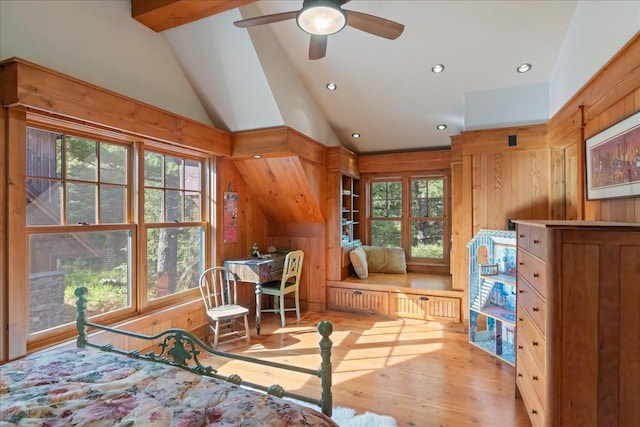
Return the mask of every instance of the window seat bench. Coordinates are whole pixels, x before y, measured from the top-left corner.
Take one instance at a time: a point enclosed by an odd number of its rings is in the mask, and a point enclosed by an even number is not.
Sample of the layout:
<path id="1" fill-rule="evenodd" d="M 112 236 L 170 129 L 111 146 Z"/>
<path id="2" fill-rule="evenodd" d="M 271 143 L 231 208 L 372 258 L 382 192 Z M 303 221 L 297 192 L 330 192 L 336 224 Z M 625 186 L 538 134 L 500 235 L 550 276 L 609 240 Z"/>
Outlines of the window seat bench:
<path id="1" fill-rule="evenodd" d="M 369 273 L 368 279 L 361 279 L 356 276 L 350 276 L 341 281 L 328 281 L 328 308 L 332 310 L 348 311 L 355 313 L 388 315 L 394 317 L 430 320 L 448 323 L 461 323 L 461 309 L 464 292 L 460 290 L 454 290 L 451 286 L 451 276 L 409 272 L 407 273 Z"/>

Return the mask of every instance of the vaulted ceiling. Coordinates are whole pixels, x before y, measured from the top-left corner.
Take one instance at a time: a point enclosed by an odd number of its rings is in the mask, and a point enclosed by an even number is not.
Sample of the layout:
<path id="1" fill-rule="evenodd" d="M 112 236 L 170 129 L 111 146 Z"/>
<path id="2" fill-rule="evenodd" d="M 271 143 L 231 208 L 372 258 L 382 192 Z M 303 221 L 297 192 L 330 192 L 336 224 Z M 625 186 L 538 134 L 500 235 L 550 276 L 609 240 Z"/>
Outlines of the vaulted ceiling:
<path id="1" fill-rule="evenodd" d="M 545 122 L 549 117 L 548 82 L 575 8 L 575 1 L 419 1 L 354 0 L 344 3 L 343 8 L 379 16 L 405 25 L 404 33 L 394 41 L 348 27 L 329 37 L 326 57 L 316 60 L 308 60 L 309 37 L 291 20 L 245 29 L 235 27 L 232 22 L 246 18 L 301 9 L 302 1 L 238 1 L 132 0 L 132 16 L 165 36 L 212 121 L 217 127 L 234 132 L 279 126 L 288 126 L 328 146 L 342 145 L 360 154 L 438 148 L 450 146 L 450 136 L 465 130 Z M 521 63 L 532 63 L 532 70 L 522 75 L 515 70 Z M 444 72 L 437 74 L 430 70 L 436 63 L 445 65 Z M 325 86 L 330 82 L 337 84 L 337 91 L 328 91 Z M 445 130 L 435 129 L 438 124 L 448 125 Z M 359 139 L 351 138 L 357 131 Z"/>

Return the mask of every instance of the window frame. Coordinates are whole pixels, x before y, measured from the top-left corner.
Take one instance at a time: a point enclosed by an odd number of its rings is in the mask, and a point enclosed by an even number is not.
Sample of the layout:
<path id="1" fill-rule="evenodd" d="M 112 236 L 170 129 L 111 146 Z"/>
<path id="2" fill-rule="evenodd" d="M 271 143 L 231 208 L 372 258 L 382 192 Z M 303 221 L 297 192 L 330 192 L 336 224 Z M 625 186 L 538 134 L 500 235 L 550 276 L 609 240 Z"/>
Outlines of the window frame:
<path id="1" fill-rule="evenodd" d="M 362 240 L 370 245 L 372 241 L 372 222 L 382 220 L 401 220 L 401 246 L 405 251 L 408 268 L 412 271 L 426 271 L 433 267 L 441 268 L 450 266 L 451 232 L 451 213 L 450 172 L 446 170 L 438 170 L 388 174 L 380 173 L 373 173 L 362 176 L 365 190 L 364 206 L 366 229 Z M 412 217 L 411 181 L 417 179 L 443 179 L 443 191 L 444 195 L 443 206 L 444 217 Z M 411 257 L 411 225 L 414 220 L 432 220 L 431 218 L 443 221 L 443 258 Z M 402 195 L 402 217 L 373 217 L 372 185 L 376 182 L 388 182 L 391 181 L 401 181 Z"/>
<path id="2" fill-rule="evenodd" d="M 201 269 L 204 270 L 210 262 L 214 251 L 215 237 L 211 230 L 215 229 L 212 225 L 214 206 L 210 204 L 216 199 L 211 193 L 215 191 L 208 178 L 215 165 L 215 158 L 206 152 L 138 137 L 104 128 L 41 114 L 36 112 L 26 112 L 24 149 L 26 153 L 27 129 L 32 128 L 44 131 L 85 138 L 97 141 L 122 145 L 129 147 L 127 158 L 127 205 L 125 215 L 125 223 L 111 224 L 86 224 L 26 225 L 26 205 L 20 209 L 25 209 L 24 236 L 25 257 L 19 257 L 15 254 L 10 254 L 8 259 L 21 260 L 24 266 L 28 295 L 30 268 L 29 257 L 30 235 L 45 234 L 126 230 L 131 234 L 130 272 L 130 291 L 131 306 L 92 316 L 92 320 L 99 323 L 108 324 L 129 320 L 199 298 L 199 291 L 197 287 L 150 301 L 146 297 L 146 227 L 144 221 L 144 193 L 139 189 L 144 189 L 144 158 L 143 153 L 147 150 L 198 161 L 200 165 L 200 221 L 188 221 L 167 224 L 176 227 L 186 227 L 195 226 L 202 227 L 203 247 Z M 75 324 L 72 322 L 39 332 L 31 333 L 27 330 L 25 334 L 27 349 L 30 351 L 71 338 L 76 334 Z M 22 176 L 27 180 L 26 163 L 22 165 L 13 165 L 17 171 L 22 170 Z M 30 312 L 29 303 L 25 301 L 25 315 L 28 326 Z M 156 227 L 163 223 L 150 223 Z"/>

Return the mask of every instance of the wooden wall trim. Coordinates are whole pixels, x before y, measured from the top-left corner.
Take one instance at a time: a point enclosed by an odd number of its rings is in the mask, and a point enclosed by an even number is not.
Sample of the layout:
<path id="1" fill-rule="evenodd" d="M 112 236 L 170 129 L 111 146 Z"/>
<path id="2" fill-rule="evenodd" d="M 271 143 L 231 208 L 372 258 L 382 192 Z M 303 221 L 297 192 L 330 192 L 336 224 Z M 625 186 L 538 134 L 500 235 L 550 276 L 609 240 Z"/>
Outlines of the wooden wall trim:
<path id="1" fill-rule="evenodd" d="M 551 119 L 549 123 L 552 127 L 556 123 L 561 122 L 573 114 L 581 106 L 585 106 L 585 123 L 591 120 L 593 116 L 598 115 L 618 101 L 622 97 L 640 86 L 640 35 L 639 31 L 628 43 L 597 72 L 581 89 L 577 91 Z M 593 135 L 586 134 L 585 139 Z"/>
<path id="2" fill-rule="evenodd" d="M 288 126 L 260 129 L 248 131 L 235 132 L 232 137 L 233 150 L 232 157 L 235 160 L 244 160 L 253 158 L 256 154 L 263 158 L 284 157 L 294 155 L 317 164 L 325 164 L 326 160 L 326 147 L 320 143 L 289 127 Z"/>
<path id="3" fill-rule="evenodd" d="M 547 148 L 547 124 L 538 125 L 509 127 L 504 128 L 470 131 L 461 132 L 460 136 L 464 142 L 462 146 L 463 155 L 467 155 L 493 153 L 497 153 L 509 151 L 529 151 Z M 508 146 L 508 139 L 509 135 L 515 135 L 517 138 L 517 146 Z"/>
<path id="4" fill-rule="evenodd" d="M 359 179 L 359 159 L 357 155 L 351 151 L 341 146 L 335 146 L 327 148 L 327 172 L 339 172 Z"/>
<path id="5" fill-rule="evenodd" d="M 210 16 L 238 7 L 255 2 L 256 0 L 155 0 L 131 0 L 131 9 L 132 17 L 136 20 L 154 31 L 159 32 L 176 27 Z"/>
<path id="6" fill-rule="evenodd" d="M 447 169 L 451 168 L 451 150 L 445 149 L 443 150 L 436 150 L 369 155 L 361 155 L 359 158 L 359 170 L 361 174 L 372 173 L 390 173 L 399 172 Z"/>
<path id="7" fill-rule="evenodd" d="M 48 69 L 18 58 L 12 58 L 0 63 L 3 70 L 2 90 L 2 105 L 6 107 L 13 106 L 21 106 L 47 113 L 84 121 L 100 126 L 176 145 L 183 146 L 218 155 L 231 155 L 231 137 L 229 133 L 158 108 Z"/>
<path id="8" fill-rule="evenodd" d="M 8 225 L 7 204 L 7 152 L 8 148 L 6 120 L 7 110 L 4 108 L 0 108 L 0 165 L 3 165 L 0 169 L 0 364 L 7 362 L 7 335 L 8 331 L 7 324 L 8 296 L 7 298 L 8 278 L 7 274 L 8 256 L 8 252 L 7 229 Z"/>
<path id="9" fill-rule="evenodd" d="M 24 263 L 8 263 L 7 268 L 7 276 L 6 301 L 11 302 L 7 306 L 8 332 L 7 337 L 8 343 L 7 356 L 10 361 L 27 353 L 26 344 L 29 331 L 29 286 L 23 286 L 29 283 L 28 265 Z M 28 260 L 26 236 L 26 189 L 24 184 L 26 181 L 25 168 L 2 168 L 7 171 L 7 248 L 10 248 L 13 258 Z M 7 110 L 6 130 L 9 137 L 7 141 L 7 164 L 26 164 L 26 112 L 19 108 L 12 108 Z"/>

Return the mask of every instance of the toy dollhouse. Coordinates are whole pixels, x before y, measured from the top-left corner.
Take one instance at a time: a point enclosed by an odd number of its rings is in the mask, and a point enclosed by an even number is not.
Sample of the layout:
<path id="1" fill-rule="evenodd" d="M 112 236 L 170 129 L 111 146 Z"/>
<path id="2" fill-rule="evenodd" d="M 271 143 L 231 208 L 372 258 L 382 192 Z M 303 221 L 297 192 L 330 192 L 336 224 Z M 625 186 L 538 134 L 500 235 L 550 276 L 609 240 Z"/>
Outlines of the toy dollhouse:
<path id="1" fill-rule="evenodd" d="M 469 279 L 469 342 L 511 365 L 515 365 L 515 352 L 514 345 L 515 341 L 516 281 L 516 231 L 492 230 L 484 230 L 479 231 L 467 245 L 470 252 Z"/>

